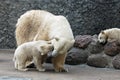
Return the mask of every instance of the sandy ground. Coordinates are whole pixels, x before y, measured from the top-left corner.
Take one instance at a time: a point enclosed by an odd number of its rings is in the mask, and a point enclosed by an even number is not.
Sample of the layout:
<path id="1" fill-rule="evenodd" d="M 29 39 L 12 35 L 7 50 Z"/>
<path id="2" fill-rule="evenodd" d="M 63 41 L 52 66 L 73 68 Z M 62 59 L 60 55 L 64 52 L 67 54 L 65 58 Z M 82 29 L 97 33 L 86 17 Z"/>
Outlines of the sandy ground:
<path id="1" fill-rule="evenodd" d="M 45 72 L 39 72 L 35 69 L 31 69 L 30 71 L 24 72 L 19 71 L 14 69 L 14 65 L 12 59 L 14 51 L 15 50 L 0 50 L 0 77 L 5 76 L 19 77 L 24 78 L 30 78 L 32 80 L 120 80 L 120 70 L 111 69 L 105 68 L 98 68 L 90 67 L 86 65 L 77 65 L 75 66 L 65 65 L 66 68 L 69 68 L 69 72 L 67 73 L 57 73 L 53 71 L 53 66 L 50 64 L 45 64 L 45 68 L 48 70 Z"/>

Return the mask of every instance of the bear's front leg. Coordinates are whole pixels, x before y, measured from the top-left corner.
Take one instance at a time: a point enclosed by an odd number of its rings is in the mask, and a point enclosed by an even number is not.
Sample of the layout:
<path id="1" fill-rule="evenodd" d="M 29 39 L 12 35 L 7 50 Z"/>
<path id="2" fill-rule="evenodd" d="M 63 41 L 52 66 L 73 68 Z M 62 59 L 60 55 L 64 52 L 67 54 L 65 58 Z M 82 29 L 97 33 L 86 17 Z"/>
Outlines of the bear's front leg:
<path id="1" fill-rule="evenodd" d="M 62 53 L 64 54 L 60 54 L 55 57 L 53 57 L 52 62 L 56 72 L 68 72 L 68 70 L 64 68 L 65 59 L 67 54 L 68 53 Z"/>
<path id="2" fill-rule="evenodd" d="M 42 65 L 41 58 L 41 56 L 37 55 L 39 56 L 33 57 L 34 63 L 38 71 L 45 71 L 45 70 Z"/>

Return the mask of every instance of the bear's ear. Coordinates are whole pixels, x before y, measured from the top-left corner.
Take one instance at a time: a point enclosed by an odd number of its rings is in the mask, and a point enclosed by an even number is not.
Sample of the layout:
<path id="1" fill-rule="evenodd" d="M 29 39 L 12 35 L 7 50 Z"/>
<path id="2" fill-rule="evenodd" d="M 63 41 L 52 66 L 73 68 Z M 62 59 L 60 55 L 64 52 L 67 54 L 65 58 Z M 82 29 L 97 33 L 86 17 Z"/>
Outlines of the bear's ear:
<path id="1" fill-rule="evenodd" d="M 105 34 L 105 32 L 103 31 L 100 32 L 103 34 Z"/>

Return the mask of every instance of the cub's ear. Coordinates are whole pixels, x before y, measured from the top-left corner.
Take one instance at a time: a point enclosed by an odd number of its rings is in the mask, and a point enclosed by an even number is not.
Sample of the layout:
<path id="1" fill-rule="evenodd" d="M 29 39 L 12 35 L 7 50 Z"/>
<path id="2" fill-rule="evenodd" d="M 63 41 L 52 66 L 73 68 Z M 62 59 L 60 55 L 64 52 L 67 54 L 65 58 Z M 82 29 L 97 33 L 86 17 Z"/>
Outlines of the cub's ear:
<path id="1" fill-rule="evenodd" d="M 100 32 L 103 34 L 105 34 L 105 32 L 103 31 Z"/>

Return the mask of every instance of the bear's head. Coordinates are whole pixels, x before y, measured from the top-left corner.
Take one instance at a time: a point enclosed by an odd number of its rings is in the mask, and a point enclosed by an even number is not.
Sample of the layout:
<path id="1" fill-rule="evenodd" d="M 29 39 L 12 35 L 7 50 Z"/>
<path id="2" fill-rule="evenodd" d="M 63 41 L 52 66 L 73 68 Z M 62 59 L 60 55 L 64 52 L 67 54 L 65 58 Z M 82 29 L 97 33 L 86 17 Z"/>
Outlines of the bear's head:
<path id="1" fill-rule="evenodd" d="M 98 36 L 98 41 L 103 44 L 105 44 L 107 41 L 108 37 L 104 31 L 101 31 Z"/>
<path id="2" fill-rule="evenodd" d="M 40 45 L 40 51 L 41 55 L 44 55 L 53 50 L 53 46 L 51 42 L 52 41 L 45 41 L 44 43 Z"/>

